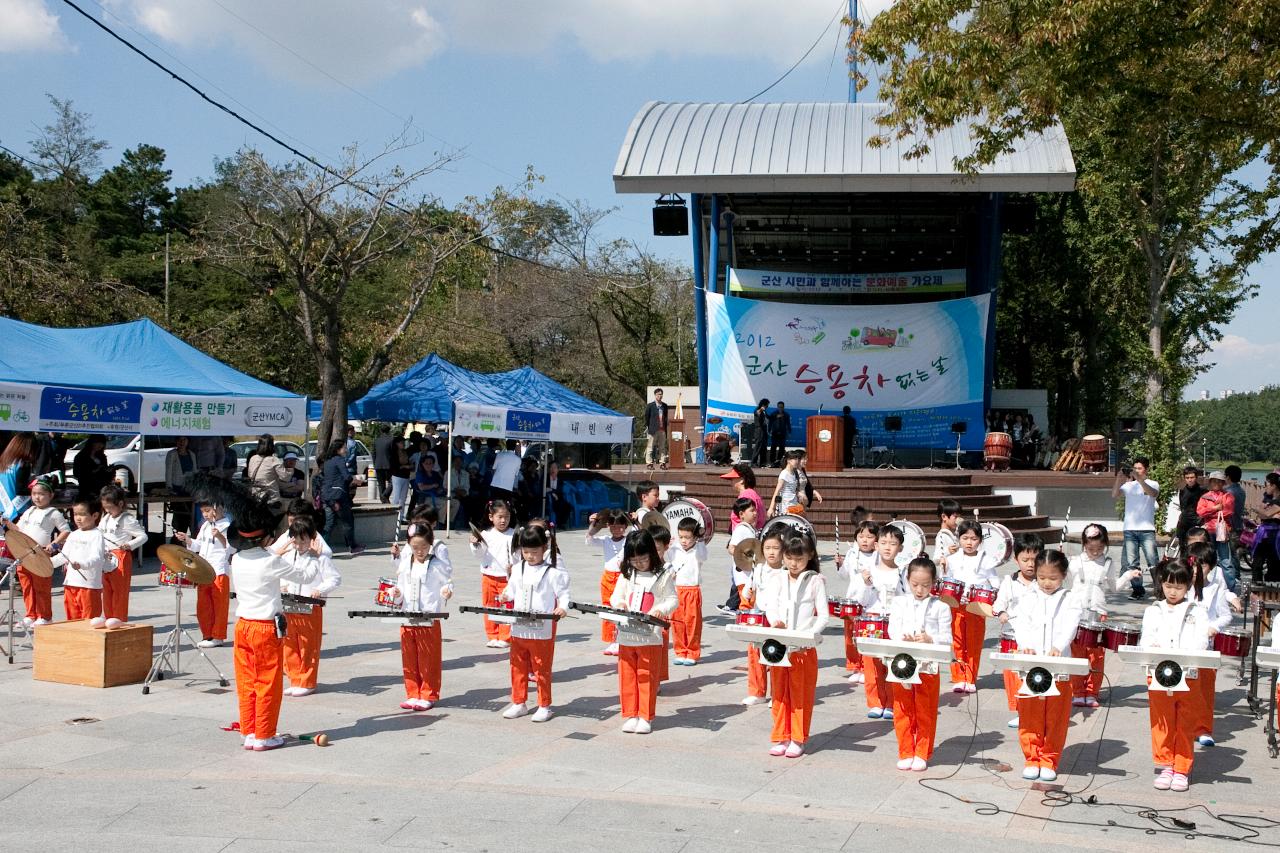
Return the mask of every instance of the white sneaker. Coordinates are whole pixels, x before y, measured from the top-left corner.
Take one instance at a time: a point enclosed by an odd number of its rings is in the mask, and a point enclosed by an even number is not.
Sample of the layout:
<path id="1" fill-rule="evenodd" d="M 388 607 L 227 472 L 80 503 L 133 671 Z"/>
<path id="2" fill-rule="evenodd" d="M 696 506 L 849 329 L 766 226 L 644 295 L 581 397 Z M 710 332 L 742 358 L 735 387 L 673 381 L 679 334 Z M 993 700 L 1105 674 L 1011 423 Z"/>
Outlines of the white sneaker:
<path id="1" fill-rule="evenodd" d="M 1083 707 L 1087 704 L 1085 699 L 1082 695 L 1081 697 L 1074 697 L 1071 702 L 1072 706 L 1079 707 Z"/>
<path id="2" fill-rule="evenodd" d="M 852 684 L 860 684 L 865 683 L 865 677 L 863 673 L 857 672 L 849 674 L 848 681 Z"/>
<path id="3" fill-rule="evenodd" d="M 497 648 L 498 641 L 495 639 L 491 639 L 486 642 L 486 647 L 491 648 Z"/>
<path id="4" fill-rule="evenodd" d="M 908 771 L 912 768 L 913 758 L 902 758 L 897 763 L 897 769 L 903 771 Z"/>
<path id="5" fill-rule="evenodd" d="M 1018 728 L 1020 723 L 1020 719 L 1017 715 L 1008 721 L 1007 726 L 1009 728 Z"/>
<path id="6" fill-rule="evenodd" d="M 915 772 L 924 772 L 927 768 L 927 764 L 926 760 L 920 757 L 916 757 L 912 759 L 911 770 Z"/>
<path id="7" fill-rule="evenodd" d="M 431 700 L 415 699 L 410 701 L 416 709 L 425 711 L 433 708 L 435 703 Z"/>
<path id="8" fill-rule="evenodd" d="M 551 706 L 540 706 L 533 714 L 531 718 L 532 722 L 539 723 L 547 721 L 553 716 L 553 712 Z"/>
<path id="9" fill-rule="evenodd" d="M 253 747 L 253 751 L 266 751 L 278 748 L 284 745 L 285 739 L 279 735 L 271 738 L 263 740 L 257 740 Z"/>
<path id="10" fill-rule="evenodd" d="M 609 644 L 603 652 L 603 654 L 611 656 L 617 656 L 619 653 L 619 648 L 617 643 Z"/>
<path id="11" fill-rule="evenodd" d="M 315 692 L 315 688 L 292 687 L 290 696 L 291 695 L 295 697 L 301 697 L 313 694 Z"/>
<path id="12" fill-rule="evenodd" d="M 123 621 L 117 618 L 114 617 L 106 619 L 105 627 L 109 629 L 116 628 L 123 624 Z"/>
<path id="13" fill-rule="evenodd" d="M 41 626 L 45 625 L 50 624 L 50 620 L 43 618 L 36 618 L 32 624 L 34 626 Z"/>
<path id="14" fill-rule="evenodd" d="M 95 617 L 89 620 L 89 623 L 92 628 L 101 628 L 106 625 L 106 621 L 104 617 L 98 616 L 100 617 Z"/>
<path id="15" fill-rule="evenodd" d="M 243 747 L 245 750 L 252 751 L 257 743 L 256 737 L 253 735 L 248 735 L 244 737 Z"/>
<path id="16" fill-rule="evenodd" d="M 281 693 L 285 696 L 293 697 L 295 688 L 291 686 L 283 689 Z"/>
<path id="17" fill-rule="evenodd" d="M 962 682 L 955 682 L 952 688 L 952 692 L 958 694 L 962 694 L 966 692 L 965 688 L 965 684 Z"/>
<path id="18" fill-rule="evenodd" d="M 1216 742 L 1213 737 L 1207 734 L 1202 734 L 1197 737 L 1197 742 L 1200 746 L 1207 747 L 1215 746 Z"/>
<path id="19" fill-rule="evenodd" d="M 23 618 L 23 623 L 25 627 L 29 628 L 34 625 L 35 621 L 32 617 L 27 616 Z"/>
<path id="20" fill-rule="evenodd" d="M 512 703 L 507 709 L 503 711 L 502 716 L 507 719 L 514 719 L 522 716 L 527 713 L 527 705 L 523 703 Z"/>
<path id="21" fill-rule="evenodd" d="M 1042 767 L 1039 773 L 1039 777 L 1040 781 L 1051 782 L 1057 780 L 1058 774 L 1052 768 Z"/>
<path id="22" fill-rule="evenodd" d="M 1040 777 L 1040 767 L 1037 765 L 1027 765 L 1022 773 L 1022 778 L 1025 780 L 1038 780 Z"/>
<path id="23" fill-rule="evenodd" d="M 196 644 L 200 648 L 213 648 L 219 646 L 221 642 L 211 639 L 203 639 Z"/>
<path id="24" fill-rule="evenodd" d="M 637 725 L 639 722 L 639 718 L 628 718 L 624 723 L 621 730 L 625 733 L 635 733 L 637 729 Z"/>
<path id="25" fill-rule="evenodd" d="M 741 700 L 741 704 L 745 706 L 752 706 L 768 702 L 767 697 L 762 697 L 750 695 Z"/>
<path id="26" fill-rule="evenodd" d="M 964 692 L 967 694 L 972 694 L 976 693 L 976 685 L 972 683 L 965 683 L 964 688 Z"/>
<path id="27" fill-rule="evenodd" d="M 798 758 L 803 755 L 804 749 L 804 745 L 798 742 L 792 741 L 785 753 L 785 758 Z"/>
<path id="28" fill-rule="evenodd" d="M 510 646 L 510 642 L 501 640 L 496 640 L 495 643 L 494 648 L 501 649 L 508 649 Z"/>
<path id="29" fill-rule="evenodd" d="M 651 724 L 649 721 L 642 718 L 637 718 L 636 720 L 635 733 L 640 734 L 649 734 L 652 730 Z"/>

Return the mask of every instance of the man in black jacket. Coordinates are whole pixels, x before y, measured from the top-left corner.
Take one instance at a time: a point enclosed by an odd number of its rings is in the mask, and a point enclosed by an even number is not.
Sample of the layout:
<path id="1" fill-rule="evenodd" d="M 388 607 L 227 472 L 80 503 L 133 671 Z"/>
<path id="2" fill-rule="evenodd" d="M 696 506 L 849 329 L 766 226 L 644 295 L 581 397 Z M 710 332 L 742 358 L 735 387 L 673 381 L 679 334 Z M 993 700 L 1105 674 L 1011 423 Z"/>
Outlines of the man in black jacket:
<path id="1" fill-rule="evenodd" d="M 771 450 L 771 467 L 780 467 L 784 464 L 783 459 L 786 449 L 786 441 L 791 429 L 791 422 L 789 414 L 785 409 L 785 404 L 779 400 L 775 411 L 770 420 Z"/>
<path id="2" fill-rule="evenodd" d="M 1187 465 L 1183 471 L 1183 485 L 1178 489 L 1179 514 L 1175 534 L 1181 548 L 1185 550 L 1186 544 L 1186 536 L 1189 529 L 1200 524 L 1197 512 L 1197 507 L 1200 497 L 1204 495 L 1207 489 L 1199 483 L 1199 470 L 1193 465 Z"/>
<path id="3" fill-rule="evenodd" d="M 391 490 L 391 470 L 394 466 L 392 458 L 392 438 L 389 429 L 385 424 L 378 427 L 378 434 L 374 441 L 373 452 L 373 463 L 378 483 L 379 496 L 382 503 L 388 503 Z"/>
<path id="4" fill-rule="evenodd" d="M 768 463 L 768 451 L 770 434 L 768 408 L 770 404 L 769 399 L 765 398 L 759 401 L 753 415 L 752 454 L 750 460 L 751 465 L 757 467 L 765 467 Z"/>
<path id="5" fill-rule="evenodd" d="M 660 464 L 663 469 L 667 468 L 669 453 L 668 431 L 669 417 L 669 406 L 663 402 L 663 389 L 655 389 L 654 400 L 648 403 L 645 410 L 645 419 L 647 439 L 645 454 L 647 470 L 653 470 L 655 464 Z"/>

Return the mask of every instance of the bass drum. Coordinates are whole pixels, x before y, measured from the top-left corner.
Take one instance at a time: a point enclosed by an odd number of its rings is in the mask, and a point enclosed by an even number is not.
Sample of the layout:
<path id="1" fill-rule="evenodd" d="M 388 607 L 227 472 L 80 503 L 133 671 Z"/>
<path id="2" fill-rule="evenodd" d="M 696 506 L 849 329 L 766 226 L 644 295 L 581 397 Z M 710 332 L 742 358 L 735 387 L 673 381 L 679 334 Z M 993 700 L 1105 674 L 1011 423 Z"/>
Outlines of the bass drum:
<path id="1" fill-rule="evenodd" d="M 692 498 L 680 498 L 670 502 L 663 508 L 662 512 L 669 524 L 673 541 L 678 539 L 678 523 L 685 518 L 695 518 L 702 527 L 702 541 L 709 544 L 715 533 L 713 516 L 709 508 L 699 500 Z"/>
<path id="2" fill-rule="evenodd" d="M 803 516 L 791 514 L 782 514 L 772 518 L 766 523 L 763 533 L 767 534 L 779 526 L 787 527 L 806 536 L 814 545 L 816 550 L 816 537 L 811 523 Z"/>
<path id="3" fill-rule="evenodd" d="M 926 537 L 922 529 L 916 524 L 908 520 L 896 520 L 886 525 L 897 528 L 903 533 L 904 539 L 903 547 L 895 561 L 899 568 L 905 568 L 912 560 L 926 552 L 927 544 Z"/>
<path id="4" fill-rule="evenodd" d="M 1014 538 L 1010 530 L 1004 525 L 997 522 L 985 522 L 981 524 L 983 536 L 979 549 L 980 553 L 987 555 L 997 569 L 1013 557 Z"/>

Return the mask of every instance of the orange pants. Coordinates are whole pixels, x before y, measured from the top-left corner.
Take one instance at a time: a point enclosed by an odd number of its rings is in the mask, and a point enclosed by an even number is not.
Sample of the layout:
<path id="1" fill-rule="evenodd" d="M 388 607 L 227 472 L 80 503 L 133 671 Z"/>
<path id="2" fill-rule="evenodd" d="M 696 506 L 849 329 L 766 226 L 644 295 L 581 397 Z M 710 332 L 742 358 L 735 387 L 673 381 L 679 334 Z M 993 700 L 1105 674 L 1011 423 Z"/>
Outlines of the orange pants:
<path id="1" fill-rule="evenodd" d="M 702 627 L 702 600 L 700 587 L 696 586 L 677 587 L 679 605 L 672 618 L 671 623 L 675 657 L 696 660 L 700 660 Z"/>
<path id="2" fill-rule="evenodd" d="M 234 647 L 235 674 L 240 714 L 239 718 L 241 734 L 264 740 L 275 736 L 279 717 L 283 685 L 283 640 L 277 637 L 273 620 L 239 619 L 236 624 Z"/>
<path id="3" fill-rule="evenodd" d="M 1020 698 L 1018 703 L 1019 721 L 1019 738 L 1026 764 L 1042 767 L 1047 767 L 1056 771 L 1066 739 L 1071 707 L 1071 697 L 1068 692 L 1062 692 L 1057 696 L 1038 698 Z"/>
<path id="4" fill-rule="evenodd" d="M 125 623 L 128 619 L 128 613 L 133 561 L 133 552 L 126 549 L 118 549 L 112 552 L 117 557 L 118 567 L 114 570 L 103 574 L 103 597 L 104 615 L 108 618 L 116 618 Z"/>
<path id="5" fill-rule="evenodd" d="M 1214 715 L 1216 683 L 1216 669 L 1201 669 L 1197 679 L 1187 682 L 1192 691 L 1199 690 L 1198 707 L 1201 715 L 1197 720 L 1192 731 L 1192 735 L 1197 737 L 1203 734 L 1213 735 L 1214 726 Z"/>
<path id="6" fill-rule="evenodd" d="M 1201 705 L 1201 689 L 1196 683 L 1188 682 L 1189 691 L 1170 694 L 1162 690 L 1148 691 L 1150 720 L 1152 732 L 1152 748 L 1154 763 L 1160 766 L 1171 767 L 1175 773 L 1190 774 L 1194 759 L 1195 726 L 1205 715 Z"/>
<path id="7" fill-rule="evenodd" d="M 984 617 L 970 613 L 962 608 L 954 608 L 952 614 L 952 638 L 953 652 L 956 662 L 951 665 L 951 683 L 965 683 L 976 684 L 980 657 L 986 628 Z"/>
<path id="8" fill-rule="evenodd" d="M 914 685 L 892 684 L 894 723 L 898 744 L 899 759 L 918 757 L 927 761 L 933 754 L 938 715 L 940 676 L 936 674 L 920 674 L 921 683 Z"/>
<path id="9" fill-rule="evenodd" d="M 52 578 L 41 578 L 20 567 L 17 572 L 24 602 L 26 609 L 26 617 L 34 620 L 43 618 L 51 621 L 53 617 L 52 606 Z"/>
<path id="10" fill-rule="evenodd" d="M 812 648 L 792 652 L 789 656 L 791 667 L 771 667 L 772 703 L 772 725 L 771 742 L 793 741 L 802 744 L 807 741 L 811 724 L 816 690 L 818 661 L 817 650 Z"/>
<path id="11" fill-rule="evenodd" d="M 767 695 L 768 676 L 767 669 L 760 660 L 759 647 L 755 644 L 749 644 L 747 653 L 748 695 L 762 698 Z M 1280 687 L 1277 692 L 1280 694 Z"/>
<path id="12" fill-rule="evenodd" d="M 656 713 L 657 688 L 659 683 L 658 674 L 660 647 L 656 645 L 631 646 L 620 645 L 618 665 L 622 716 L 627 719 L 638 717 L 651 721 Z"/>
<path id="13" fill-rule="evenodd" d="M 857 649 L 854 631 L 854 620 L 844 619 L 844 637 L 846 661 L 845 667 L 848 672 L 863 672 L 863 660 Z"/>
<path id="14" fill-rule="evenodd" d="M 228 575 L 219 575 L 212 584 L 202 584 L 196 586 L 197 606 L 197 619 L 203 639 L 225 640 L 227 636 L 230 589 L 230 580 Z"/>
<path id="15" fill-rule="evenodd" d="M 102 615 L 103 600 L 102 590 L 64 585 L 63 594 L 67 620 L 89 619 L 96 618 Z"/>
<path id="16" fill-rule="evenodd" d="M 301 688 L 314 689 L 317 684 L 323 628 L 323 607 L 313 607 L 311 614 L 287 614 L 287 635 L 284 641 L 284 667 L 291 686 Z"/>
<path id="17" fill-rule="evenodd" d="M 482 605 L 488 607 L 495 607 L 499 605 L 499 597 L 507 584 L 506 579 L 492 576 L 485 574 L 482 578 Z M 486 637 L 489 641 L 498 640 L 510 642 L 510 624 L 494 622 L 486 615 L 483 620 Z"/>
<path id="18" fill-rule="evenodd" d="M 1005 669 L 1003 675 L 1004 685 L 1007 699 L 1008 709 L 1015 712 L 1018 712 L 1018 700 L 1017 693 L 1021 686 L 1022 680 L 1016 672 Z M 1017 647 L 1015 642 L 1011 651 L 1017 652 Z"/>
<path id="19" fill-rule="evenodd" d="M 887 680 L 887 667 L 880 659 L 869 655 L 863 655 L 863 671 L 865 678 L 865 690 L 866 704 L 869 709 L 890 707 L 893 700 L 891 685 Z"/>
<path id="20" fill-rule="evenodd" d="M 618 583 L 619 573 L 607 570 L 603 570 L 600 580 L 601 605 L 610 606 L 611 596 Z M 608 620 L 601 620 L 601 640 L 609 645 L 617 642 L 617 629 L 616 624 Z"/>
<path id="21" fill-rule="evenodd" d="M 402 626 L 400 632 L 403 676 L 407 698 L 435 702 L 439 700 L 441 685 L 441 625 L 438 620 L 427 626 Z"/>
<path id="22" fill-rule="evenodd" d="M 513 636 L 511 640 L 510 662 L 511 694 L 513 704 L 524 704 L 528 697 L 528 673 L 533 672 L 536 681 L 539 707 L 549 707 L 552 703 L 552 672 L 555 644 L 554 639 L 538 640 L 521 638 Z"/>
<path id="23" fill-rule="evenodd" d="M 1100 691 L 1105 663 L 1106 648 L 1087 648 L 1073 642 L 1071 648 L 1072 656 L 1080 658 L 1087 657 L 1090 663 L 1090 673 L 1085 676 L 1071 676 L 1072 697 L 1097 697 Z"/>

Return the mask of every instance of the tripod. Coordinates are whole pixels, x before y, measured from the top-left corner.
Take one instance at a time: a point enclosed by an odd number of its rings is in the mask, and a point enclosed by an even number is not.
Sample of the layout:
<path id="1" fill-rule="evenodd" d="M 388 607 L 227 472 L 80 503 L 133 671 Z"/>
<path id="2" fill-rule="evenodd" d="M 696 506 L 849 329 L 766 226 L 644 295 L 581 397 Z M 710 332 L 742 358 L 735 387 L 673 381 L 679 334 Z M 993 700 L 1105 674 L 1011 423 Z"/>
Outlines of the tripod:
<path id="1" fill-rule="evenodd" d="M 962 468 L 961 461 L 962 454 L 961 447 L 961 433 L 956 431 L 955 465 L 954 466 L 956 470 L 960 470 Z"/>
<path id="2" fill-rule="evenodd" d="M 175 603 L 175 619 L 173 628 L 166 637 L 143 683 L 142 690 L 144 695 L 149 694 L 152 681 L 164 679 L 164 665 L 168 664 L 168 671 L 173 675 L 180 674 L 180 652 L 183 636 L 207 663 L 217 676 L 221 687 L 229 686 L 228 679 L 198 645 L 192 636 L 182 625 L 182 592 L 186 579 L 185 573 L 175 573 L 179 582 L 174 585 Z"/>
<path id="3" fill-rule="evenodd" d="M 7 645 L 0 643 L 0 650 L 8 659 L 9 664 L 14 664 L 16 647 L 15 638 L 16 630 L 20 630 L 25 645 L 30 648 L 31 642 L 31 633 L 25 622 L 19 621 L 15 605 L 14 588 L 18 584 L 17 576 L 18 562 L 14 561 L 8 564 L 0 575 L 0 584 L 8 583 L 8 598 L 7 607 L 0 617 L 0 626 L 6 630 L 7 636 Z"/>
<path id="4" fill-rule="evenodd" d="M 897 435 L 901 428 L 901 422 L 899 421 L 896 426 L 890 423 L 890 419 L 886 419 L 886 429 L 890 434 L 890 444 L 887 460 L 878 465 L 877 469 L 901 470 L 896 464 L 896 441 Z"/>

